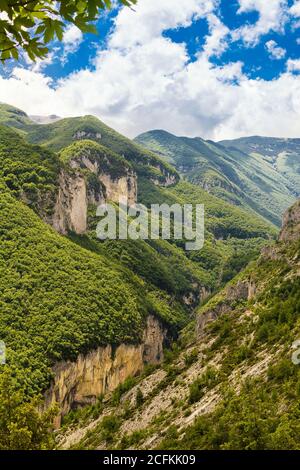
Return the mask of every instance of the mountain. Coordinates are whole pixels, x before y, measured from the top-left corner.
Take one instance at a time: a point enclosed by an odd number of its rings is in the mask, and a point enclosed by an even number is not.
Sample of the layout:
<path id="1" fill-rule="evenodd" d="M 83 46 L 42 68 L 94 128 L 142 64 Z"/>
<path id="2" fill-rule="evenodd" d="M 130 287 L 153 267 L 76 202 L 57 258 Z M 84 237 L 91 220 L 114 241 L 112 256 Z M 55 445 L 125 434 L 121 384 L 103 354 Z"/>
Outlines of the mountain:
<path id="1" fill-rule="evenodd" d="M 163 158 L 174 165 L 186 180 L 202 187 L 211 193 L 233 204 L 251 209 L 276 225 L 280 226 L 281 216 L 285 209 L 290 206 L 300 194 L 300 140 L 294 139 L 274 139 L 254 138 L 216 143 L 198 138 L 177 137 L 165 131 L 155 130 L 139 136 L 134 140 L 148 149 L 156 152 Z"/>
<path id="2" fill-rule="evenodd" d="M 36 144 L 46 147 L 52 151 L 57 152 L 65 148 L 76 141 L 85 140 L 92 140 L 108 148 L 126 159 L 131 163 L 138 174 L 167 185 L 175 183 L 178 179 L 178 173 L 173 167 L 153 153 L 147 150 L 121 135 L 106 125 L 94 116 L 87 116 L 61 119 L 49 124 L 38 124 L 34 122 L 22 111 L 11 106 L 2 104 L 0 107 L 0 123 L 4 124 L 13 128 L 26 137 L 27 141 L 32 144 Z"/>
<path id="3" fill-rule="evenodd" d="M 183 179 L 170 163 L 119 134 L 94 117 L 67 118 L 50 124 L 35 124 L 24 112 L 7 105 L 0 105 L 0 235 L 1 241 L 0 266 L 1 270 L 0 283 L 1 298 L 0 337 L 5 342 L 7 355 L 6 364 L 0 374 L 0 398 L 5 395 L 7 373 L 11 380 L 10 390 L 18 403 L 21 392 L 23 406 L 41 396 L 40 409 L 47 410 L 56 402 L 58 406 L 55 422 L 56 427 L 75 410 L 91 406 L 94 411 L 101 408 L 99 397 L 113 393 L 118 394 L 134 381 L 169 357 L 170 349 L 182 330 L 194 321 L 196 309 L 221 289 L 257 257 L 261 249 L 272 242 L 278 233 L 275 227 L 253 211 L 232 204 Z M 126 197 L 130 203 L 141 202 L 149 208 L 154 203 L 205 204 L 205 244 L 202 250 L 186 252 L 184 240 L 99 240 L 96 235 L 97 218 L 96 211 L 98 205 L 106 202 L 117 203 L 120 197 Z M 0 408 L 0 420 L 5 431 L 0 435 L 0 448 L 4 446 L 1 435 L 10 437 L 11 422 Z M 30 437 L 35 422 L 30 416 L 25 422 Z"/>
<path id="4" fill-rule="evenodd" d="M 25 126 L 31 124 L 32 122 L 25 112 L 19 109 L 4 103 L 0 103 L 0 124 L 1 124 L 13 127 L 19 131 Z"/>
<path id="5" fill-rule="evenodd" d="M 183 330 L 179 341 L 165 357 L 164 363 L 121 386 L 103 403 L 70 413 L 65 419 L 65 426 L 58 438 L 58 445 L 63 448 L 80 449 L 147 449 L 170 450 L 288 450 L 299 449 L 299 400 L 300 392 L 299 359 L 299 342 L 292 348 L 300 333 L 299 315 L 300 311 L 300 217 L 299 202 L 285 213 L 280 240 L 274 245 L 264 248 L 259 259 L 253 262 L 221 291 L 198 309 L 196 322 L 191 324 Z"/>
<path id="6" fill-rule="evenodd" d="M 231 141 L 223 141 L 219 143 L 227 148 L 236 148 L 250 155 L 256 156 L 262 159 L 269 164 L 278 172 L 286 177 L 291 182 L 294 193 L 298 196 L 299 194 L 300 182 L 300 139 L 289 139 L 269 138 L 256 136 L 256 137 L 241 138 Z"/>

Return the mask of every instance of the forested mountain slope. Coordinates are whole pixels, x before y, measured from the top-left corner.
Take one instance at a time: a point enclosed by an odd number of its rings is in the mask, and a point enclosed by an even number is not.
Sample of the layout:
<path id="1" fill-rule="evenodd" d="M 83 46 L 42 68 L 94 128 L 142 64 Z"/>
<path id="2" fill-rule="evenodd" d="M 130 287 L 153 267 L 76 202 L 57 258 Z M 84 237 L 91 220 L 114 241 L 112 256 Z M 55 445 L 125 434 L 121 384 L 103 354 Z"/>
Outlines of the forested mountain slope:
<path id="1" fill-rule="evenodd" d="M 61 119 L 56 122 L 48 124 L 38 124 L 34 122 L 22 111 L 8 105 L 0 104 L 0 122 L 14 128 L 19 132 L 26 136 L 26 139 L 29 143 L 42 145 L 53 151 L 59 151 L 71 144 L 77 141 L 88 139 L 97 142 L 123 157 L 132 164 L 137 173 L 160 182 L 167 185 L 178 181 L 178 174 L 175 169 L 153 153 L 136 144 L 132 141 L 121 135 L 106 125 L 94 116 L 87 116 Z"/>
<path id="2" fill-rule="evenodd" d="M 299 225 L 300 221 L 299 202 L 285 216 L 280 242 L 263 249 L 261 257 L 198 310 L 197 321 L 183 331 L 180 341 L 166 357 L 163 366 L 149 372 L 147 376 L 138 377 L 119 390 L 105 404 L 71 413 L 65 420 L 65 427 L 58 438 L 59 445 L 65 448 L 86 449 L 244 449 L 266 450 L 271 449 L 299 449 L 300 388 L 299 349 L 291 347 L 300 336 L 300 238 Z"/>
<path id="3" fill-rule="evenodd" d="M 277 225 L 280 225 L 282 212 L 300 195 L 300 147 L 297 140 L 264 139 L 254 138 L 248 140 L 254 145 L 246 145 L 247 139 L 217 143 L 197 138 L 178 137 L 167 132 L 158 130 L 154 130 L 138 136 L 135 141 L 143 145 L 150 150 L 159 153 L 161 157 L 174 164 L 180 173 L 189 181 L 202 187 L 211 193 L 229 202 L 251 209 Z M 264 147 L 261 142 L 265 142 Z"/>
<path id="4" fill-rule="evenodd" d="M 177 170 L 153 153 L 146 151 L 92 117 L 64 119 L 48 125 L 35 124 L 21 111 L 6 105 L 0 105 L 0 177 L 1 296 L 0 337 L 7 349 L 7 369 L 13 378 L 13 387 L 22 389 L 26 401 L 43 391 L 51 403 L 57 399 L 60 415 L 88 403 L 95 403 L 97 396 L 113 390 L 127 378 L 141 371 L 145 363 L 156 363 L 162 360 L 164 346 L 169 346 L 179 333 L 194 317 L 194 309 L 243 269 L 276 234 L 276 228 L 255 213 L 233 205 L 188 182 L 180 181 Z M 205 204 L 205 246 L 201 251 L 185 252 L 183 240 L 100 241 L 96 236 L 96 207 L 103 202 L 117 203 L 125 195 L 131 203 L 140 202 L 149 207 L 154 203 Z M 98 375 L 98 383 L 92 383 L 81 371 L 90 369 L 85 361 L 90 361 L 91 370 L 105 370 L 105 375 Z"/>

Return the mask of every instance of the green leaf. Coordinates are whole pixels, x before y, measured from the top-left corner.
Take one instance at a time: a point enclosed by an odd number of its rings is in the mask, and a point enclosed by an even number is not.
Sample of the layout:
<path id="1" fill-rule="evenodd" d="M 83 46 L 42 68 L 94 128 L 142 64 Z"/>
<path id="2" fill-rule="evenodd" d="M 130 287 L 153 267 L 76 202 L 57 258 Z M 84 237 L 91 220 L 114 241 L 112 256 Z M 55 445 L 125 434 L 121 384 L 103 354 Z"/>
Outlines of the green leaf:
<path id="1" fill-rule="evenodd" d="M 112 0 L 61 0 L 54 2 L 47 0 L 0 0 L 0 12 L 6 12 L 10 20 L 0 19 L 0 44 L 3 51 L 3 39 L 13 39 L 14 43 L 25 50 L 32 59 L 39 54 L 36 44 L 35 39 L 39 40 L 42 35 L 43 43 L 46 44 L 57 38 L 58 41 L 62 41 L 65 27 L 67 23 L 74 24 L 84 33 L 90 33 L 97 34 L 97 29 L 95 23 L 101 10 L 112 8 Z M 137 0 L 118 0 L 118 3 L 127 6 L 135 4 Z M 2 60 L 6 60 L 14 54 L 14 58 L 18 57 L 15 51 L 14 53 L 4 54 Z M 43 49 L 43 54 L 45 53 L 45 49 Z"/>
<path id="2" fill-rule="evenodd" d="M 19 56 L 18 50 L 15 48 L 14 47 L 11 51 L 11 53 L 12 57 L 16 60 L 18 60 Z"/>
<path id="3" fill-rule="evenodd" d="M 9 59 L 11 56 L 11 50 L 5 50 L 7 51 L 3 51 L 1 54 L 1 61 L 3 61 Z"/>

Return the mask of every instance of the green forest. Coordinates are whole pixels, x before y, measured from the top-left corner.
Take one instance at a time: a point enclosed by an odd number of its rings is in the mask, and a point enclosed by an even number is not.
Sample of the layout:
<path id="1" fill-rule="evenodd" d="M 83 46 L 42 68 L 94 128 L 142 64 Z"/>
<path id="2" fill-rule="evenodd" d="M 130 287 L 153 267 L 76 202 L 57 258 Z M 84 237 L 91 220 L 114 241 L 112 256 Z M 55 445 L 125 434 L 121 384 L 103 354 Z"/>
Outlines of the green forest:
<path id="1" fill-rule="evenodd" d="M 180 434 L 170 425 L 156 445 L 160 449 L 271 448 L 279 446 L 279 428 L 286 426 L 286 446 L 297 449 L 297 410 L 274 414 L 269 398 L 284 391 L 284 401 L 291 407 L 292 395 L 298 396 L 298 373 L 293 367 L 279 363 L 267 369 L 267 389 L 262 379 L 247 380 L 239 393 L 229 385 L 229 373 L 244 364 L 255 364 L 256 352 L 286 346 L 294 339 L 300 305 L 298 278 L 291 274 L 298 262 L 299 245 L 277 244 L 278 228 L 275 205 L 269 213 L 260 209 L 268 200 L 249 198 L 253 186 L 241 183 L 224 170 L 224 178 L 243 188 L 243 192 L 208 190 L 207 184 L 189 176 L 185 170 L 179 174 L 178 157 L 166 136 L 160 141 L 161 135 L 139 138 L 137 143 L 122 136 L 92 116 L 63 119 L 51 124 L 37 125 L 23 112 L 7 105 L 0 105 L 0 271 L 0 339 L 6 344 L 6 364 L 0 367 L 0 421 L 1 427 L 0 448 L 41 449 L 57 447 L 52 430 L 54 416 L 60 413 L 60 403 L 42 412 L 44 395 L 54 381 L 54 366 L 64 361 L 75 362 L 80 354 L 84 355 L 102 346 L 111 345 L 114 352 L 119 345 L 141 345 L 148 316 L 153 315 L 167 332 L 163 364 L 153 369 L 148 365 L 140 376 L 130 378 L 117 388 L 107 405 L 113 409 L 111 421 L 107 418 L 95 434 L 77 444 L 81 448 L 92 448 L 104 440 L 107 446 L 125 448 L 131 445 L 139 446 L 148 435 L 160 433 L 164 418 L 159 419 L 134 436 L 118 435 L 118 426 L 147 406 L 155 396 L 178 382 L 187 380 L 187 371 L 198 361 L 198 352 L 190 353 L 190 348 L 200 346 L 194 336 L 198 317 L 221 306 L 227 311 L 213 322 L 207 334 L 207 342 L 214 340 L 204 353 L 208 363 L 213 354 L 225 354 L 221 368 L 215 369 L 209 365 L 206 371 L 187 386 L 188 394 L 172 404 L 172 413 L 187 415 L 190 407 L 195 407 L 208 391 L 221 386 L 222 398 L 213 412 L 199 417 Z M 99 240 L 96 235 L 96 204 L 87 204 L 87 230 L 81 234 L 69 229 L 66 234 L 59 233 L 51 226 L 61 193 L 62 176 L 72 178 L 81 175 L 88 189 L 106 195 L 100 176 L 106 175 L 112 182 L 129 175 L 137 181 L 137 201 L 150 208 L 152 204 L 205 204 L 205 244 L 201 250 L 186 252 L 184 240 Z M 74 407 L 64 418 L 64 427 L 81 425 L 103 413 L 102 397 L 87 408 Z M 255 299 L 226 300 L 226 291 L 248 277 L 255 278 L 257 290 Z M 141 382 L 150 377 L 161 366 L 165 377 L 147 399 Z M 120 397 L 129 393 L 138 386 L 134 407 L 119 417 Z M 200 142 L 190 142 L 185 161 L 192 165 L 199 163 Z M 219 165 L 227 151 L 202 142 L 201 146 L 213 154 L 212 161 Z M 239 321 L 239 315 L 247 309 L 256 309 L 257 323 Z M 263 423 L 252 428 L 256 400 Z M 263 249 L 275 250 L 274 259 L 258 258 Z M 280 205 L 288 207 L 291 196 L 283 191 Z M 182 371 L 177 363 L 180 357 L 184 358 Z M 252 337 L 251 345 L 240 340 Z M 255 389 L 255 403 L 251 400 Z"/>

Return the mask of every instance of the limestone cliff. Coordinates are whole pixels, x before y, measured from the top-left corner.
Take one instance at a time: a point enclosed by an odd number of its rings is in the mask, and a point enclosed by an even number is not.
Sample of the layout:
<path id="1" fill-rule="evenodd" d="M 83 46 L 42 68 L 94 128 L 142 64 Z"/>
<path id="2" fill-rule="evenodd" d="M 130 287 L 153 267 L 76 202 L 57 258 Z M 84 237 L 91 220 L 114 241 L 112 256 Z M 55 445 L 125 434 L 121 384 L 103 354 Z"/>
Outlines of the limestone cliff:
<path id="1" fill-rule="evenodd" d="M 87 190 L 85 178 L 79 173 L 69 174 L 65 171 L 61 171 L 59 178 L 59 185 L 58 194 L 55 206 L 52 224 L 57 231 L 64 234 L 69 230 L 71 230 L 79 234 L 85 233 L 87 226 L 87 206 L 88 202 L 87 197 Z"/>
<path id="2" fill-rule="evenodd" d="M 136 202 L 137 196 L 137 182 L 136 178 L 134 174 L 128 174 L 127 176 L 121 177 L 117 179 L 113 179 L 110 174 L 100 174 L 99 178 L 105 189 L 105 193 L 106 199 L 114 202 L 118 202 L 120 197 L 127 200 L 128 205 L 132 205 Z"/>
<path id="3" fill-rule="evenodd" d="M 60 423 L 61 417 L 73 408 L 95 402 L 98 396 L 111 392 L 127 378 L 135 375 L 142 371 L 145 364 L 149 363 L 153 364 L 157 364 L 163 359 L 163 347 L 167 332 L 155 317 L 149 315 L 146 325 L 141 343 L 137 345 L 123 344 L 119 346 L 114 351 L 111 345 L 100 347 L 90 352 L 86 355 L 80 355 L 75 362 L 67 361 L 63 361 L 56 364 L 53 369 L 54 377 L 51 387 L 46 393 L 45 398 L 45 405 L 47 407 L 54 403 L 58 403 L 60 408 L 60 414 L 56 421 L 57 427 Z"/>
<path id="4" fill-rule="evenodd" d="M 79 141 L 64 150 L 61 154 L 62 160 L 66 161 L 65 168 L 60 172 L 59 179 L 59 187 L 52 220 L 52 224 L 55 229 L 61 233 L 65 234 L 70 230 L 80 234 L 84 233 L 87 229 L 87 212 L 89 204 L 98 205 L 107 201 L 117 202 L 121 199 L 127 199 L 129 205 L 134 204 L 137 198 L 137 179 L 136 175 L 125 160 L 118 156 L 103 148 L 98 143 L 87 141 Z"/>
<path id="5" fill-rule="evenodd" d="M 193 290 L 191 290 L 188 294 L 184 295 L 182 301 L 183 299 L 184 304 L 190 307 L 190 308 L 194 308 L 206 299 L 211 295 L 211 291 L 205 287 L 203 286 L 199 286 L 199 284 L 195 283 L 191 286 Z"/>
<path id="6" fill-rule="evenodd" d="M 150 176 L 150 179 L 155 185 L 164 187 L 168 187 L 178 183 L 179 179 L 178 175 L 174 174 L 172 174 L 166 170 L 166 169 L 161 166 L 154 166 L 154 169 L 161 173 L 159 177 L 155 178 L 157 177 Z"/>

